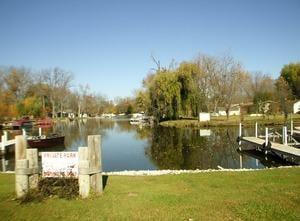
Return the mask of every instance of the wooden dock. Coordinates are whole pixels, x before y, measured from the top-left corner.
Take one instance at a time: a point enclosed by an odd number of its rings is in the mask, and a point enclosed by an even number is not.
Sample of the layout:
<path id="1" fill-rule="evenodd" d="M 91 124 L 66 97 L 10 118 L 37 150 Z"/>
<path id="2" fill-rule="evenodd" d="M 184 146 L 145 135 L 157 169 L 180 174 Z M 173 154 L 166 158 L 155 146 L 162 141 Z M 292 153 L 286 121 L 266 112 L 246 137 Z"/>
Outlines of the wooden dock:
<path id="1" fill-rule="evenodd" d="M 239 129 L 239 135 L 237 140 L 239 145 L 239 150 L 259 150 L 267 154 L 271 153 L 276 155 L 284 159 L 288 159 L 288 160 L 298 164 L 300 163 L 300 148 L 296 147 L 300 145 L 294 138 L 293 140 L 292 134 L 298 134 L 298 130 L 293 130 L 294 128 L 291 121 L 291 132 L 289 135 L 286 125 L 282 129 L 282 135 L 278 133 L 270 133 L 267 127 L 265 128 L 265 132 L 264 136 L 258 136 L 258 127 L 256 122 L 255 127 L 255 136 L 243 136 L 242 129 L 242 125 L 240 122 Z M 282 143 L 275 142 L 275 138 L 282 138 Z M 269 140 L 273 137 L 273 141 Z M 288 143 L 288 141 L 292 141 L 292 143 Z"/>
<path id="2" fill-rule="evenodd" d="M 270 150 L 282 155 L 287 155 L 295 157 L 300 157 L 300 149 L 287 145 L 269 141 L 271 145 L 270 146 Z M 241 137 L 241 141 L 244 142 L 245 142 L 255 145 L 253 146 L 263 147 L 265 144 L 265 140 L 260 138 L 254 137 Z"/>

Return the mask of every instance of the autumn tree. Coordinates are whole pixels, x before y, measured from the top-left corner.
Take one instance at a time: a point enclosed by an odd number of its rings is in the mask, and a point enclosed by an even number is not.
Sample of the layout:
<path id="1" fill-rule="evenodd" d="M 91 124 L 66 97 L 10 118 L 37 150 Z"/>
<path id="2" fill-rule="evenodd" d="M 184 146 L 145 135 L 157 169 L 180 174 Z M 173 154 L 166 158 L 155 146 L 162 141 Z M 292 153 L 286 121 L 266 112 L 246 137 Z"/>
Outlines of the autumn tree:
<path id="1" fill-rule="evenodd" d="M 278 98 L 280 103 L 281 109 L 284 114 L 286 120 L 287 120 L 288 114 L 291 113 L 291 106 L 289 103 L 289 99 L 290 101 L 293 97 L 292 91 L 288 84 L 288 83 L 281 75 L 277 81 L 276 83 L 277 93 Z"/>
<path id="2" fill-rule="evenodd" d="M 300 62 L 296 63 L 291 63 L 289 64 L 284 66 L 281 71 L 281 76 L 288 84 L 294 96 L 298 99 L 300 99 Z"/>

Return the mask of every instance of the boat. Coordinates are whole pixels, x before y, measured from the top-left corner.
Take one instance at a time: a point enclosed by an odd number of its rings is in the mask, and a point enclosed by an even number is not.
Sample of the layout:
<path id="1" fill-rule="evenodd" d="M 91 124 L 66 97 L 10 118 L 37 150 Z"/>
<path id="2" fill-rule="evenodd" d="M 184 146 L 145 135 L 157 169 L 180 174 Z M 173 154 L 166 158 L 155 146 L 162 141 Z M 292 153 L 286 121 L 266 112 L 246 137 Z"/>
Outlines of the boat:
<path id="1" fill-rule="evenodd" d="M 12 128 L 15 130 L 17 130 L 21 128 L 22 127 L 31 127 L 33 126 L 32 121 L 28 118 L 30 117 L 24 117 L 22 118 L 17 120 L 13 122 L 12 123 Z"/>
<path id="2" fill-rule="evenodd" d="M 64 146 L 64 140 L 65 136 L 56 134 L 51 134 L 51 135 L 33 136 L 29 136 L 27 137 L 27 141 L 28 145 L 32 148 L 48 148 L 53 147 Z"/>
<path id="3" fill-rule="evenodd" d="M 41 127 L 51 127 L 53 123 L 52 119 L 50 118 L 43 118 L 45 119 L 41 119 L 37 120 L 36 125 L 40 126 Z"/>
<path id="4" fill-rule="evenodd" d="M 134 125 L 147 124 L 149 123 L 149 117 L 147 117 L 143 115 L 144 116 L 139 116 L 130 118 L 130 124 Z"/>

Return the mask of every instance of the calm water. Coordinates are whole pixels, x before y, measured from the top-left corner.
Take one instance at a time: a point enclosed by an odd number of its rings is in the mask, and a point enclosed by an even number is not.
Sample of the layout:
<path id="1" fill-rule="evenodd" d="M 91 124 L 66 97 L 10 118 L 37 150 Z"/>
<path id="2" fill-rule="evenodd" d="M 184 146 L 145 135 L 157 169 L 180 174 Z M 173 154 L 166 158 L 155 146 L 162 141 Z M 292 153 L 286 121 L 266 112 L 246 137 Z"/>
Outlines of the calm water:
<path id="1" fill-rule="evenodd" d="M 87 119 L 70 122 L 66 120 L 55 124 L 53 128 L 43 130 L 44 133 L 56 132 L 65 134 L 65 147 L 50 149 L 53 151 L 76 151 L 78 147 L 87 145 L 87 136 L 98 134 L 102 135 L 102 158 L 104 171 L 135 170 L 172 169 L 217 169 L 219 165 L 224 168 L 261 168 L 281 165 L 284 163 L 271 158 L 266 158 L 262 155 L 240 154 L 237 150 L 236 138 L 238 133 L 238 127 L 203 129 L 182 129 L 155 127 L 142 127 L 130 125 L 129 121 L 121 120 L 112 120 Z M 1 160 L 0 170 L 14 170 L 14 153 L 7 153 Z M 31 135 L 38 134 L 38 128 L 32 128 L 27 131 Z M 245 129 L 245 135 L 253 135 L 253 128 Z M 20 133 L 20 131 L 9 131 L 9 136 L 13 136 Z"/>

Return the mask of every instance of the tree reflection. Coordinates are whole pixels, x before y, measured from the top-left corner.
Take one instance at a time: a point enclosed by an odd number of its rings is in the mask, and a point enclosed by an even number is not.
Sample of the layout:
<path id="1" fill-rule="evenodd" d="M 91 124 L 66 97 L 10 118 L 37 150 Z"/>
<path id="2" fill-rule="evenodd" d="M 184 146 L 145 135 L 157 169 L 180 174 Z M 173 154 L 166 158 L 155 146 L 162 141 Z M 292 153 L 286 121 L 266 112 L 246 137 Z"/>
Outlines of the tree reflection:
<path id="1" fill-rule="evenodd" d="M 181 129 L 157 127 L 158 128 L 153 128 L 150 146 L 147 151 L 151 158 L 160 169 L 202 169 L 217 168 L 219 165 L 226 168 L 239 167 L 238 162 L 239 156 L 236 151 L 236 147 L 232 139 L 235 135 L 235 131 L 229 128 L 221 129 L 214 129 L 211 136 L 203 137 L 199 136 L 199 130 L 191 129 Z"/>

